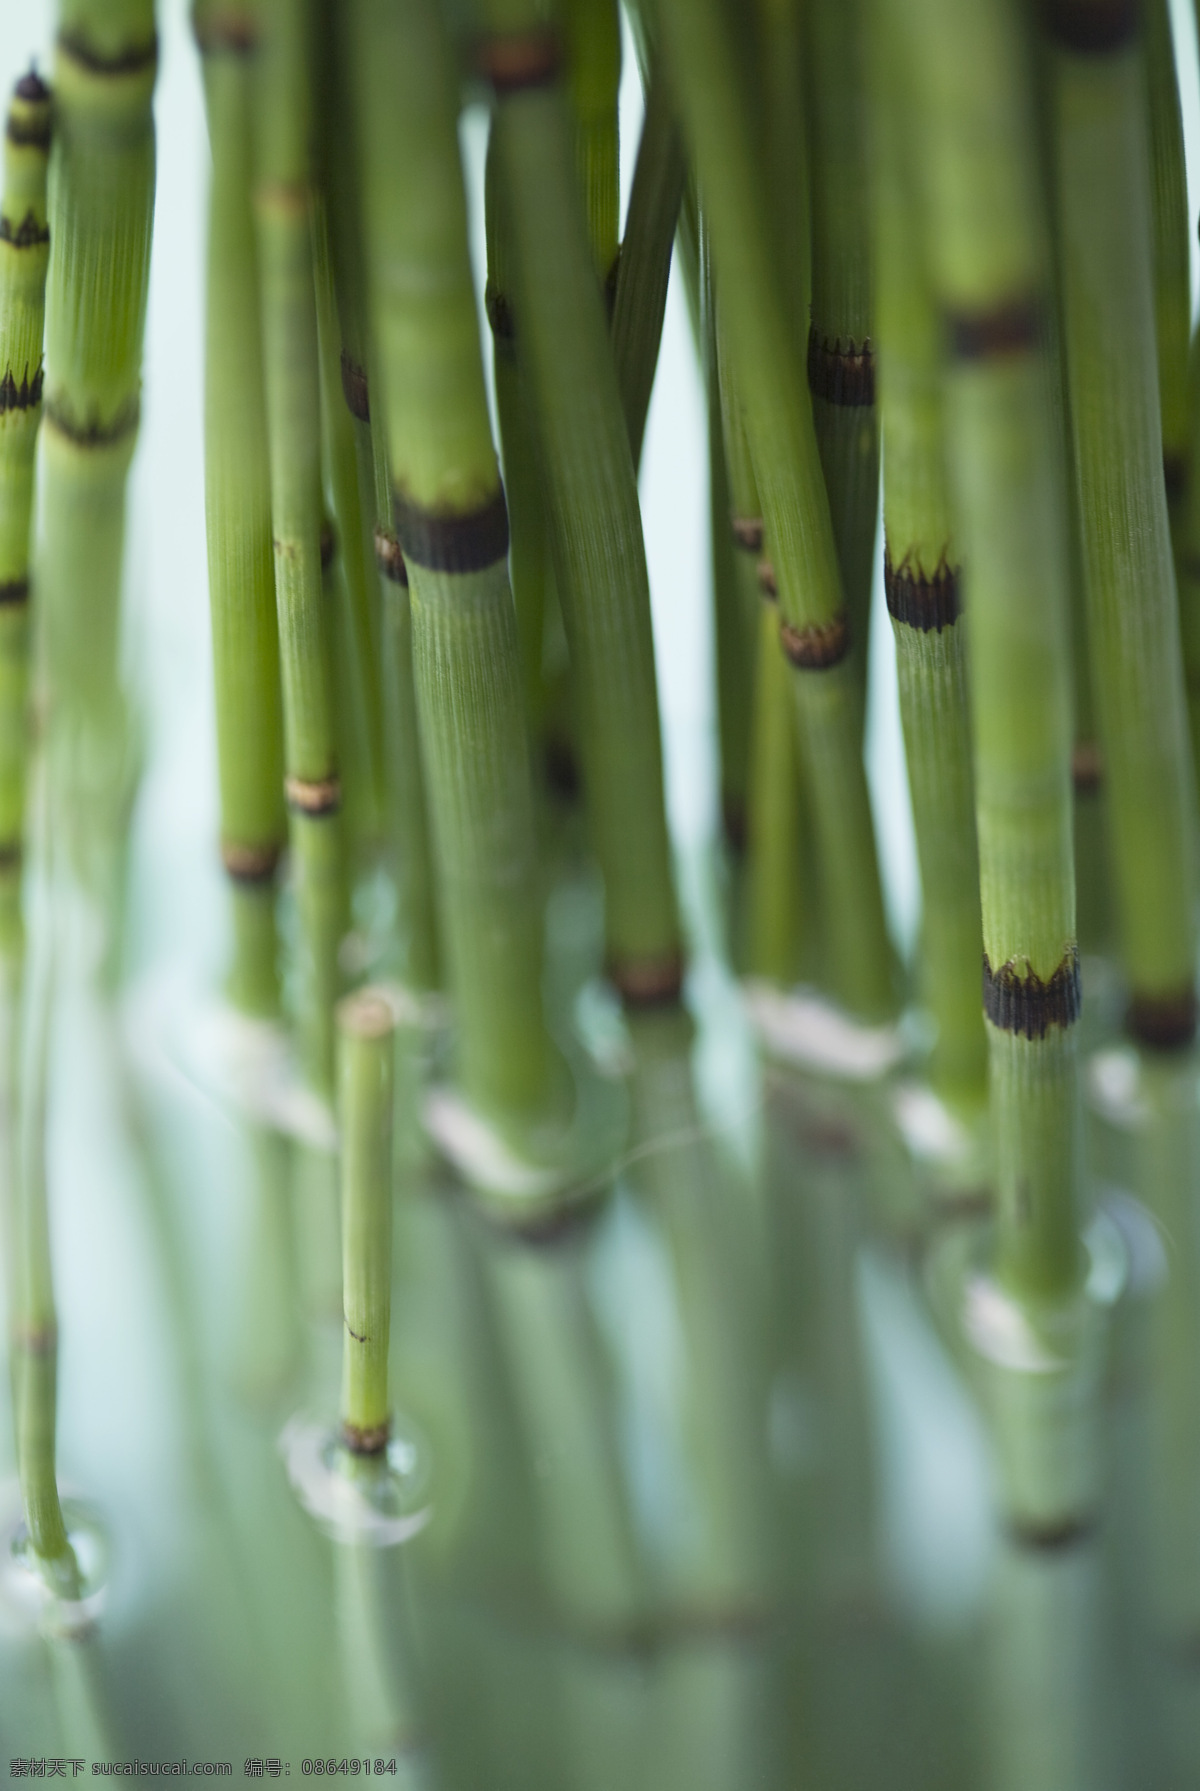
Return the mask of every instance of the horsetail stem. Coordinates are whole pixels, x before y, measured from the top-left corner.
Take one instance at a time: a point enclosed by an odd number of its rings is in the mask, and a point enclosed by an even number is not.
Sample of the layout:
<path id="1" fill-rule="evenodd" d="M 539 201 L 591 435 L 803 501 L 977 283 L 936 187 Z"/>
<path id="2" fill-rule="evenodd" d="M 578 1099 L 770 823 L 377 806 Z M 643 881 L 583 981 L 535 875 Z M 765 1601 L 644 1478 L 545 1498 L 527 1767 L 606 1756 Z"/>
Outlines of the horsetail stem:
<path id="1" fill-rule="evenodd" d="M 200 0 L 192 18 L 202 57 L 212 159 L 208 249 L 205 363 L 205 498 L 216 714 L 222 860 L 230 881 L 234 944 L 229 993 L 237 1006 L 270 1015 L 278 1008 L 277 941 L 275 923 L 276 869 L 286 839 L 281 706 L 257 263 L 252 206 L 254 10 Z"/>
<path id="2" fill-rule="evenodd" d="M 860 0 L 815 0 L 807 7 L 812 231 L 812 297 L 807 366 L 816 434 L 827 490 L 857 675 L 865 686 L 867 640 L 879 491 L 879 440 L 875 404 L 870 213 L 866 161 L 866 129 Z"/>
<path id="3" fill-rule="evenodd" d="M 830 979 L 838 997 L 860 1015 L 879 1016 L 893 1007 L 892 968 L 861 747 L 862 691 L 848 660 L 849 637 L 835 543 L 808 397 L 772 243 L 770 216 L 756 158 L 739 52 L 718 0 L 661 0 L 660 15 L 664 50 L 709 224 L 722 327 L 741 400 L 780 604 L 782 646 L 794 669 L 794 689 L 811 789 L 829 941 Z"/>
<path id="4" fill-rule="evenodd" d="M 282 681 L 285 784 L 296 878 L 302 954 L 301 1036 L 304 1069 L 319 1092 L 332 1095 L 334 1068 L 333 1006 L 338 980 L 337 954 L 345 923 L 345 895 L 329 629 L 322 587 L 319 370 L 313 251 L 310 231 L 311 15 L 307 0 L 269 0 L 260 10 L 263 38 L 259 57 L 257 175 L 254 200 L 259 256 L 276 601 Z"/>
<path id="5" fill-rule="evenodd" d="M 939 331 L 920 245 L 920 218 L 904 157 L 894 62 L 877 19 L 872 74 L 876 294 L 879 353 L 879 406 L 884 455 L 885 590 L 895 638 L 900 703 L 923 896 L 921 996 L 937 1028 L 930 1069 L 931 1084 L 948 1099 L 976 1109 L 986 1094 L 986 1040 L 978 998 L 982 939 L 967 677 L 966 624 L 961 615 L 960 580 L 950 513 Z"/>
<path id="6" fill-rule="evenodd" d="M 1149 122 L 1150 179 L 1153 229 L 1154 298 L 1163 464 L 1169 505 L 1174 525 L 1186 482 L 1189 445 L 1188 388 L 1187 371 L 1191 319 L 1190 240 L 1182 113 L 1168 0 L 1144 0 L 1145 92 Z"/>
<path id="7" fill-rule="evenodd" d="M 594 265 L 602 284 L 615 279 L 619 228 L 619 158 L 618 103 L 621 69 L 620 11 L 617 0 L 563 0 L 560 16 L 566 67 L 566 84 L 574 127 L 575 160 Z M 606 286 L 610 300 L 613 288 Z"/>
<path id="8" fill-rule="evenodd" d="M 1106 775 L 1107 818 L 1133 1034 L 1152 1046 L 1185 1044 L 1195 1035 L 1196 875 L 1193 768 L 1191 764 L 1162 455 L 1143 66 L 1132 30 L 1118 41 L 1108 32 L 1099 51 L 1085 34 L 1094 8 L 1080 5 L 1076 32 L 1052 32 L 1061 277 L 1091 674 Z"/>
<path id="9" fill-rule="evenodd" d="M 682 981 L 682 958 L 666 822 L 647 572 L 634 470 L 612 353 L 571 168 L 567 120 L 556 82 L 558 51 L 526 0 L 495 0 L 486 14 L 492 31 L 483 55 L 497 95 L 495 122 L 505 213 L 513 250 L 520 348 L 538 433 L 559 593 L 569 643 L 589 819 L 605 885 L 608 971 L 626 1000 L 673 999 Z"/>
<path id="10" fill-rule="evenodd" d="M 42 409 L 42 353 L 48 244 L 46 192 L 51 122 L 51 97 L 48 89 L 32 71 L 17 84 L 8 112 L 4 148 L 4 185 L 0 219 L 0 865 L 20 859 L 24 813 L 29 640 L 28 607 L 35 446 Z"/>
<path id="11" fill-rule="evenodd" d="M 155 163 L 152 97 L 158 55 L 152 0 L 62 0 L 55 54 L 55 137 L 51 156 L 49 205 L 52 235 L 46 294 L 46 426 L 43 432 L 42 526 L 38 554 L 40 655 L 47 689 L 56 797 L 72 848 L 84 859 L 93 843 L 112 843 L 129 782 L 129 728 L 117 674 L 125 488 L 138 422 L 141 349 L 147 296 Z"/>
<path id="12" fill-rule="evenodd" d="M 507 572 L 507 520 L 487 411 L 467 238 L 465 198 L 456 132 L 457 98 L 452 71 L 433 0 L 359 0 L 354 14 L 371 318 L 387 427 L 396 530 L 409 572 L 419 721 L 428 782 L 441 920 L 457 1012 L 462 1084 L 470 1100 L 491 1118 L 524 1130 L 547 1115 L 554 1058 L 541 1004 L 541 947 L 533 809 L 515 619 Z"/>
<path id="13" fill-rule="evenodd" d="M 613 351 L 634 466 L 638 467 L 657 361 L 666 306 L 672 248 L 685 182 L 685 165 L 682 142 L 659 58 L 651 57 L 646 89 L 644 122 L 636 160 L 617 275 L 612 322 Z"/>
<path id="14" fill-rule="evenodd" d="M 713 588 L 721 815 L 726 843 L 735 854 L 746 846 L 751 724 L 754 687 L 754 638 L 752 617 L 758 612 L 748 604 L 731 527 L 731 504 L 716 369 L 712 364 L 706 381 L 707 395 L 710 496 L 710 530 Z"/>
<path id="15" fill-rule="evenodd" d="M 1080 1002 L 1072 846 L 1066 546 L 1062 524 L 1062 485 L 1047 397 L 1051 382 L 1044 323 L 1048 283 L 1038 219 L 1033 121 L 1024 100 L 1015 23 L 1000 0 L 892 0 L 890 11 L 917 114 L 932 286 L 947 343 L 947 460 L 951 469 L 971 633 L 970 671 L 984 953 L 983 976 L 996 1159 L 998 1272 L 1019 1296 L 1056 1296 L 1076 1289 L 1081 1269 L 1081 1123 L 1074 1026 Z"/>
<path id="16" fill-rule="evenodd" d="M 386 1449 L 389 1431 L 388 1364 L 391 1295 L 393 1062 L 395 1025 L 391 1005 L 380 992 L 366 988 L 343 1000 L 338 1006 L 338 1116 L 340 1137 L 344 1331 L 341 1413 L 343 1443 L 354 1456 L 378 1456 Z"/>

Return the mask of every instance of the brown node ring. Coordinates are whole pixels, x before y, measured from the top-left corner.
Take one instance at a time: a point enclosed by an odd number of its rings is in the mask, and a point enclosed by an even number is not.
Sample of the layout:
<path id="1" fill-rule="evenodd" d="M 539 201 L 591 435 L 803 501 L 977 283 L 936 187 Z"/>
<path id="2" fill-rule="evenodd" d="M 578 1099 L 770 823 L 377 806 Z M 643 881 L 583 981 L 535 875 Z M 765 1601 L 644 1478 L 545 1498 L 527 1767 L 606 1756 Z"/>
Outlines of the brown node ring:
<path id="1" fill-rule="evenodd" d="M 1096 1534 L 1098 1521 L 1094 1511 L 1050 1521 L 1038 1523 L 1027 1520 L 1011 1520 L 1008 1526 L 1010 1538 L 1019 1547 L 1041 1553 L 1056 1553 L 1066 1551 L 1090 1541 Z"/>
<path id="2" fill-rule="evenodd" d="M 390 1420 L 379 1425 L 365 1428 L 343 1422 L 341 1429 L 341 1441 L 346 1450 L 357 1457 L 378 1457 L 386 1452 L 390 1436 Z"/>
<path id="3" fill-rule="evenodd" d="M 1080 740 L 1073 746 L 1071 764 L 1073 789 L 1077 795 L 1089 795 L 1098 791 L 1103 781 L 1103 757 L 1098 743 L 1090 740 Z"/>
<path id="4" fill-rule="evenodd" d="M 273 880 L 281 854 L 280 847 L 276 844 L 252 845 L 222 839 L 220 848 L 223 866 L 230 878 L 239 884 L 254 885 L 266 884 Z"/>
<path id="5" fill-rule="evenodd" d="M 557 33 L 547 27 L 539 26 L 526 31 L 484 36 L 479 45 L 477 60 L 480 74 L 490 83 L 498 98 L 554 82 L 559 73 L 562 59 Z"/>
<path id="6" fill-rule="evenodd" d="M 368 380 L 365 370 L 343 349 L 340 356 L 341 383 L 346 404 L 351 414 L 359 421 L 368 422 L 370 418 Z"/>
<path id="7" fill-rule="evenodd" d="M 682 989 L 685 959 L 679 950 L 658 957 L 615 960 L 608 965 L 608 975 L 626 1005 L 632 1008 L 647 1008 L 671 1004 L 678 1000 Z"/>
<path id="8" fill-rule="evenodd" d="M 509 539 L 507 512 L 503 487 L 498 485 L 495 495 L 478 509 L 470 512 L 446 513 L 424 509 L 396 492 L 393 503 L 397 535 L 405 560 L 431 571 L 462 575 L 483 570 L 506 558 Z"/>
<path id="9" fill-rule="evenodd" d="M 374 535 L 374 548 L 377 567 L 382 576 L 390 582 L 406 587 L 408 583 L 408 573 L 400 545 L 395 536 L 384 530 L 377 528 Z"/>
<path id="10" fill-rule="evenodd" d="M 235 9 L 193 21 L 193 29 L 197 48 L 201 55 L 224 54 L 243 56 L 253 54 L 258 49 L 258 35 L 252 20 Z"/>
<path id="11" fill-rule="evenodd" d="M 284 782 L 285 796 L 288 807 L 295 813 L 316 819 L 335 813 L 340 806 L 341 796 L 340 781 L 336 775 L 316 782 L 288 776 Z"/>
<path id="12" fill-rule="evenodd" d="M 989 309 L 977 311 L 948 310 L 945 318 L 952 355 L 957 361 L 966 362 L 1000 359 L 1034 350 L 1043 339 L 1044 308 L 1040 296 L 1026 293 L 1007 300 Z"/>
<path id="13" fill-rule="evenodd" d="M 764 526 L 761 518 L 741 517 L 735 514 L 731 516 L 731 526 L 735 547 L 757 556 L 762 554 L 764 538 Z"/>
<path id="14" fill-rule="evenodd" d="M 27 603 L 29 595 L 29 579 L 24 577 L 0 583 L 0 607 L 16 607 Z"/>
<path id="15" fill-rule="evenodd" d="M 20 386 L 16 382 L 11 367 L 6 370 L 0 382 L 0 415 L 12 410 L 23 411 L 36 408 L 41 402 L 43 390 L 43 370 L 40 364 L 31 378 L 26 367 Z M 4 236 L 0 227 L 0 239 Z"/>
<path id="16" fill-rule="evenodd" d="M 1044 0 L 1044 17 L 1048 37 L 1056 47 L 1078 55 L 1105 55 L 1124 49 L 1135 39 L 1138 30 L 1141 10 L 1139 0 Z"/>
<path id="17" fill-rule="evenodd" d="M 943 556 L 932 576 L 912 568 L 907 555 L 898 566 L 893 566 L 889 553 L 885 550 L 884 573 L 885 597 L 889 613 L 895 621 L 924 632 L 939 631 L 956 623 L 961 611 L 959 569 L 947 564 Z"/>
<path id="18" fill-rule="evenodd" d="M 62 30 L 57 37 L 57 49 L 92 75 L 112 78 L 145 73 L 157 67 L 158 47 L 156 36 L 148 43 L 129 47 L 110 55 L 96 49 L 82 31 Z"/>
<path id="19" fill-rule="evenodd" d="M 80 425 L 53 402 L 46 404 L 45 419 L 52 429 L 79 448 L 98 449 L 115 446 L 137 430 L 140 416 L 140 404 L 135 398 L 107 424 L 94 420 Z M 40 369 L 35 381 L 39 397 L 42 385 Z M 37 401 L 32 395 L 32 389 L 27 403 L 31 405 Z M 0 400 L 4 393 L 4 384 L 0 384 Z"/>
<path id="20" fill-rule="evenodd" d="M 23 842 L 19 839 L 0 841 L 0 872 L 12 871 L 20 867 L 23 857 Z"/>
<path id="21" fill-rule="evenodd" d="M 794 667 L 804 670 L 819 671 L 833 668 L 846 657 L 850 646 L 850 635 L 846 616 L 839 611 L 829 622 L 798 627 L 785 621 L 780 622 L 780 640 L 785 656 Z"/>
<path id="22" fill-rule="evenodd" d="M 810 326 L 807 349 L 807 376 L 811 393 L 829 404 L 841 407 L 869 407 L 875 403 L 875 360 L 873 348 L 869 338 L 858 344 L 848 338 L 844 344 L 840 336 L 830 340 L 821 336 L 815 326 Z"/>
<path id="23" fill-rule="evenodd" d="M 28 210 L 15 229 L 10 218 L 0 214 L 0 240 L 19 250 L 46 246 L 50 240 L 49 226 L 39 223 L 32 210 Z M 27 141 L 14 135 L 11 129 L 7 133 L 10 141 L 17 143 Z"/>
<path id="24" fill-rule="evenodd" d="M 1159 995 L 1133 994 L 1126 1015 L 1126 1027 L 1131 1036 L 1149 1049 L 1165 1051 L 1186 1049 L 1194 1041 L 1197 1029 L 1198 1007 L 1195 988 L 1190 985 L 1175 991 Z"/>
<path id="25" fill-rule="evenodd" d="M 1078 1019 L 1082 1003 L 1082 994 L 1078 948 L 1073 942 L 1050 978 L 1044 981 L 1032 971 L 1022 977 L 1012 961 L 993 971 L 986 953 L 983 957 L 982 972 L 983 1006 L 988 1021 L 998 1029 L 1034 1040 L 1043 1038 L 1051 1026 L 1069 1026 Z"/>

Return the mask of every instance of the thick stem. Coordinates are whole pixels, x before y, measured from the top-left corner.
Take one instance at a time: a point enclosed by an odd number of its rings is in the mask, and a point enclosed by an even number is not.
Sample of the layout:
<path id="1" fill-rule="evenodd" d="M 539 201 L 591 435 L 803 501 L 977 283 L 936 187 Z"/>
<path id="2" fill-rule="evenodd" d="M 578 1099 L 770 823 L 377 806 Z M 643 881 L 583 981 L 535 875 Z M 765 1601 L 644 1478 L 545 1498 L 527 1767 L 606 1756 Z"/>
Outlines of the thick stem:
<path id="1" fill-rule="evenodd" d="M 248 8 L 239 15 L 211 4 L 196 7 L 194 25 L 203 61 L 213 172 L 210 192 L 205 357 L 205 492 L 223 861 L 230 878 L 234 947 L 229 993 L 239 1006 L 270 1014 L 278 1005 L 274 901 L 276 868 L 286 837 L 279 657 L 272 557 L 271 504 L 260 329 L 258 279 L 251 195 L 253 160 L 252 60 L 245 50 L 255 24 Z"/>
<path id="2" fill-rule="evenodd" d="M 1130 1025 L 1149 1044 L 1186 1044 L 1195 1030 L 1196 881 L 1195 798 L 1166 497 L 1163 477 L 1143 68 L 1136 44 L 1128 39 L 1104 53 L 1084 53 L 1063 40 L 1053 53 L 1060 257 L 1076 486 L 1078 495 L 1091 678 L 1104 762 L 1108 828 L 1124 961 L 1131 992 Z"/>

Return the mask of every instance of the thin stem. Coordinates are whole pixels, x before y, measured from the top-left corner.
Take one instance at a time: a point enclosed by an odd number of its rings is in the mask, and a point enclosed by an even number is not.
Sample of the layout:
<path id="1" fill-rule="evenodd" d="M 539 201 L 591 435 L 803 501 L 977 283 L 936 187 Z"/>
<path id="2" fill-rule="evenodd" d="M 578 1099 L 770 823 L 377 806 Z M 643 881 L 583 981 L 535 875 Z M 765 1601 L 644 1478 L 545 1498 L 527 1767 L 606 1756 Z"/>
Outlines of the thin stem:
<path id="1" fill-rule="evenodd" d="M 303 954 L 301 1011 L 302 1053 L 306 1072 L 319 1092 L 331 1095 L 334 1069 L 333 1003 L 338 983 L 337 953 L 345 924 L 345 896 L 330 647 L 322 588 L 318 345 L 310 214 L 309 136 L 311 115 L 310 16 L 306 0 L 272 0 L 261 11 L 263 38 L 259 64 L 257 175 L 254 202 L 259 251 L 276 599 L 281 661 L 286 780 Z"/>
<path id="2" fill-rule="evenodd" d="M 1148 116 L 1153 237 L 1155 317 L 1159 395 L 1162 424 L 1162 455 L 1168 498 L 1174 527 L 1186 484 L 1190 434 L 1187 372 L 1191 317 L 1190 240 L 1182 113 L 1168 0 L 1146 0 L 1144 11 L 1146 103 Z"/>
<path id="3" fill-rule="evenodd" d="M 566 68 L 566 85 L 574 128 L 575 161 L 595 270 L 611 299 L 611 280 L 615 278 L 619 227 L 619 161 L 618 100 L 621 70 L 620 10 L 617 0 L 565 0 L 560 10 Z"/>
<path id="4" fill-rule="evenodd" d="M 781 612 L 781 642 L 795 668 L 794 690 L 811 789 L 834 990 L 850 1008 L 868 1017 L 887 1013 L 893 1004 L 891 954 L 886 932 L 872 823 L 861 753 L 861 691 L 847 656 L 849 639 L 836 546 L 805 381 L 793 334 L 782 275 L 772 250 L 771 215 L 756 153 L 744 59 L 719 0 L 664 0 L 659 9 L 663 44 L 711 233 L 719 305 L 762 505 L 766 546 L 776 574 Z"/>
<path id="5" fill-rule="evenodd" d="M 386 1448 L 389 1433 L 388 1358 L 391 1308 L 393 1071 L 395 1025 L 391 1006 L 381 993 L 364 988 L 339 1005 L 338 1119 L 340 1136 L 344 1335 L 341 1414 L 343 1441 L 352 1455 L 379 1456 Z"/>

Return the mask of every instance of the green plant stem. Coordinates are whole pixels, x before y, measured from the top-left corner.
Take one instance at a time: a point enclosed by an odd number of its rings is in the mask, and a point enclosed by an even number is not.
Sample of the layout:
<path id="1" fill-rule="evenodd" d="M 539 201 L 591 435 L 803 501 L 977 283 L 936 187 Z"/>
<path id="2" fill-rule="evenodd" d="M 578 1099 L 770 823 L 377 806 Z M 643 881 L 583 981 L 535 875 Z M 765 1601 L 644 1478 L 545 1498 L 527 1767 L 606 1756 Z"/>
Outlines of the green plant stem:
<path id="1" fill-rule="evenodd" d="M 1047 394 L 1053 387 L 1044 331 L 1048 282 L 1039 227 L 1035 135 L 1024 88 L 1015 24 L 996 0 L 925 0 L 903 5 L 888 6 L 920 126 L 916 139 L 932 284 L 949 351 L 946 391 L 947 445 L 971 631 L 970 671 L 992 1121 L 996 1146 L 997 1272 L 1019 1299 L 1072 1298 L 1080 1282 L 1083 1190 L 1075 1025 L 1079 1004 L 1071 819 L 1067 561 L 1061 476 Z"/>
<path id="2" fill-rule="evenodd" d="M 920 979 L 922 1000 L 937 1026 L 929 1077 L 936 1090 L 955 1105 L 977 1112 L 986 1098 L 987 1048 L 978 995 L 982 936 L 969 712 L 966 623 L 962 616 L 945 451 L 940 337 L 920 244 L 920 219 L 904 160 L 903 119 L 893 57 L 877 21 L 872 74 L 874 145 L 873 166 L 880 420 L 887 470 L 884 494 L 885 586 L 896 646 L 899 693 L 923 897 Z"/>
<path id="3" fill-rule="evenodd" d="M 1125 969 L 1131 993 L 1129 1027 L 1148 1044 L 1186 1044 L 1195 1032 L 1196 881 L 1195 798 L 1162 456 L 1143 69 L 1138 44 L 1131 38 L 1098 54 L 1063 40 L 1054 45 L 1053 68 L 1060 255 L 1075 476 L 1078 496 L 1090 666 L 1103 759 L 1113 877 Z"/>
<path id="4" fill-rule="evenodd" d="M 570 651 L 588 815 L 605 883 L 608 971 L 627 1000 L 660 999 L 679 989 L 682 961 L 666 822 L 647 572 L 633 464 L 613 359 L 577 194 L 572 190 L 567 115 L 553 77 L 553 53 L 524 0 L 497 0 L 488 8 L 492 65 L 500 77 L 507 45 L 546 44 L 546 80 L 514 88 L 499 79 L 495 124 L 505 212 L 515 261 L 517 325 L 539 441 L 559 592 Z"/>
<path id="5" fill-rule="evenodd" d="M 55 132 L 50 171 L 51 248 L 46 295 L 46 412 L 42 451 L 42 521 L 37 568 L 39 595 L 39 677 L 45 686 L 56 819 L 80 875 L 101 898 L 113 946 L 121 833 L 131 791 L 134 741 L 119 677 L 118 656 L 126 478 L 136 435 L 156 163 L 151 99 L 158 60 L 152 0 L 63 0 L 55 56 Z"/>
<path id="6" fill-rule="evenodd" d="M 51 96 L 33 72 L 19 81 L 9 107 L 4 148 L 4 185 L 0 221 L 0 859 L 20 859 L 23 832 L 28 688 L 30 556 L 35 445 L 42 412 L 42 356 L 46 274 L 49 250 L 46 193 L 51 121 Z"/>
<path id="7" fill-rule="evenodd" d="M 270 492 L 256 257 L 251 196 L 253 173 L 253 63 L 245 48 L 254 35 L 254 14 L 203 0 L 194 10 L 194 27 L 203 62 L 212 162 L 208 248 L 205 365 L 205 491 L 223 864 L 229 876 L 234 946 L 229 985 L 234 1004 L 252 1012 L 274 1014 L 279 1000 L 275 918 L 276 870 L 286 838 L 278 635 L 275 611 Z"/>
<path id="8" fill-rule="evenodd" d="M 645 116 L 636 160 L 618 268 L 612 320 L 613 351 L 634 466 L 640 463 L 644 432 L 659 350 L 667 297 L 672 249 L 685 181 L 683 145 L 659 59 L 652 56 L 645 92 Z"/>
<path id="9" fill-rule="evenodd" d="M 1154 299 L 1163 468 L 1173 528 L 1177 521 L 1187 477 L 1190 429 L 1188 411 L 1188 357 L 1191 321 L 1190 238 L 1182 113 L 1168 0 L 1146 0 L 1144 11 L 1145 68 L 1153 232 Z"/>
<path id="10" fill-rule="evenodd" d="M 814 0 L 806 7 L 812 210 L 812 294 L 807 366 L 816 435 L 826 484 L 851 637 L 852 662 L 865 690 L 868 629 L 879 493 L 879 438 L 875 404 L 875 360 L 873 343 L 871 226 L 866 159 L 866 107 L 861 0 Z"/>
<path id="11" fill-rule="evenodd" d="M 305 0 L 271 0 L 260 12 L 263 36 L 259 56 L 257 175 L 254 199 L 259 254 L 276 598 L 282 681 L 285 769 L 302 952 L 301 1051 L 305 1073 L 320 1094 L 332 1096 L 334 1069 L 333 1005 L 339 980 L 337 954 L 345 923 L 345 887 L 329 627 L 322 587 L 319 369 L 313 254 L 310 230 L 311 170 L 309 165 L 312 92 L 310 14 Z"/>
<path id="12" fill-rule="evenodd" d="M 802 872 L 802 776 L 796 748 L 794 712 L 787 665 L 778 649 L 778 620 L 773 603 L 760 603 L 750 766 L 744 932 L 741 955 L 745 973 L 788 988 L 800 974 L 806 930 L 806 887 Z"/>
<path id="13" fill-rule="evenodd" d="M 389 1431 L 388 1364 L 392 1270 L 392 1168 L 394 1021 L 390 1003 L 378 992 L 365 988 L 342 1002 L 338 1009 L 338 1116 L 340 1139 L 344 1335 L 341 1415 L 343 1443 L 354 1456 L 377 1456 L 386 1449 Z"/>
<path id="14" fill-rule="evenodd" d="M 718 0 L 662 0 L 659 11 L 664 51 L 709 225 L 721 317 L 762 505 L 765 538 L 778 585 L 782 643 L 795 668 L 794 689 L 811 791 L 833 991 L 854 1011 L 868 1017 L 888 1013 L 893 1005 L 892 969 L 861 747 L 861 692 L 847 656 L 849 641 L 835 541 L 801 362 L 793 336 L 783 282 L 772 249 L 771 220 L 755 147 L 740 47 Z"/>
<path id="15" fill-rule="evenodd" d="M 747 576 L 731 528 L 732 509 L 715 365 L 710 367 L 707 383 L 708 436 L 710 485 L 710 536 L 712 561 L 721 812 L 726 843 L 732 852 L 740 855 L 746 847 L 750 782 L 751 728 L 754 694 L 754 621 L 759 606 L 756 589 L 747 602 Z"/>
<path id="16" fill-rule="evenodd" d="M 457 94 L 432 0 L 405 0 L 400 6 L 362 0 L 355 13 L 364 199 L 372 320 L 386 415 L 396 528 L 410 577 L 418 709 L 438 875 L 440 914 L 457 1014 L 460 1074 L 467 1097 L 488 1116 L 528 1143 L 553 1102 L 553 1054 L 542 1011 L 540 922 L 532 797 L 514 610 L 508 580 L 506 514 L 487 414 L 467 240 L 465 199 L 456 133 Z"/>
<path id="17" fill-rule="evenodd" d="M 574 128 L 575 163 L 595 270 L 611 301 L 618 249 L 619 215 L 619 146 L 618 103 L 621 69 L 620 11 L 616 0 L 565 0 L 559 9 L 566 69 L 566 86 Z"/>

